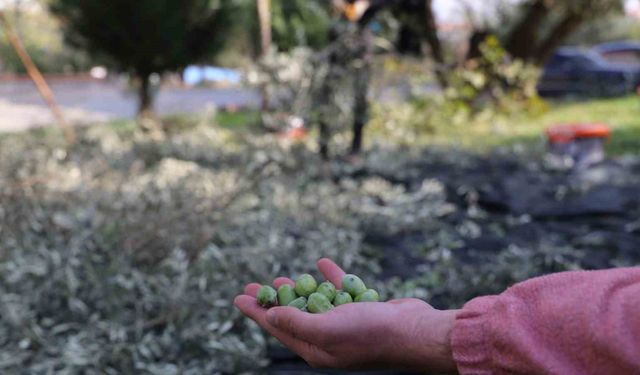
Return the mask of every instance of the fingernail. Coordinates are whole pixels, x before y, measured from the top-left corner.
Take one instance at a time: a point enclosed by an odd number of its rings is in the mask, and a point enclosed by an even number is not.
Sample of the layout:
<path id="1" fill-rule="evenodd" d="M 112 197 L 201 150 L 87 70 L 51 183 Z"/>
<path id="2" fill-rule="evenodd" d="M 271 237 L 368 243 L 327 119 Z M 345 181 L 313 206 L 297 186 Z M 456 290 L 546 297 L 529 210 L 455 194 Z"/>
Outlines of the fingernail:
<path id="1" fill-rule="evenodd" d="M 272 309 L 268 311 L 267 310 L 266 318 L 269 324 L 270 324 L 275 327 L 276 325 L 277 327 L 277 319 L 276 312 Z"/>
<path id="2" fill-rule="evenodd" d="M 235 297 L 233 302 L 234 306 L 239 307 L 239 303 L 241 296 L 237 296 Z"/>

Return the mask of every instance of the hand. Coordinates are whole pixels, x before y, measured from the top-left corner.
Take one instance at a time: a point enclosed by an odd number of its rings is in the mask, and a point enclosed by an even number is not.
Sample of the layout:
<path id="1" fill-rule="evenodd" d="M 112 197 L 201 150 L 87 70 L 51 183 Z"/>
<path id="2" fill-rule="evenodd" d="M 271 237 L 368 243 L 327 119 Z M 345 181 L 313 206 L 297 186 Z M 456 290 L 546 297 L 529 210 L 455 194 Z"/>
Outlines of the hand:
<path id="1" fill-rule="evenodd" d="M 350 369 L 397 368 L 447 373 L 456 372 L 456 366 L 452 356 L 450 337 L 457 311 L 437 311 L 421 300 L 413 299 L 396 300 L 385 303 L 355 303 L 339 306 L 324 314 L 309 314 L 290 307 L 277 307 L 267 310 L 258 305 L 255 297 L 261 285 L 249 284 L 245 289 L 245 294 L 234 299 L 236 307 L 314 367 Z M 318 262 L 319 271 L 339 289 L 345 272 L 329 259 L 323 259 Z M 295 285 L 291 279 L 279 278 L 272 283 L 275 288 L 285 284 Z"/>

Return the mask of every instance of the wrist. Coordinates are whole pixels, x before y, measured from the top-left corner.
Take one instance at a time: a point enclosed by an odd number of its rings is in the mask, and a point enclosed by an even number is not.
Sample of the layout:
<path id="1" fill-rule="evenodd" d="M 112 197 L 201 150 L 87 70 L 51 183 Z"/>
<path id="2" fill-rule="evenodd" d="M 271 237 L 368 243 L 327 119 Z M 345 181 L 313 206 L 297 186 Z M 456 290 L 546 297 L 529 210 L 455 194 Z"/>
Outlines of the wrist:
<path id="1" fill-rule="evenodd" d="M 441 363 L 443 372 L 448 373 L 457 373 L 457 365 L 454 359 L 452 341 L 452 336 L 456 320 L 459 310 L 446 310 L 437 312 L 441 315 L 440 333 L 438 335 L 439 340 L 441 340 L 439 345 L 441 349 L 440 354 Z"/>
<path id="2" fill-rule="evenodd" d="M 453 351 L 451 339 L 455 323 L 458 310 L 433 310 L 425 312 L 418 322 L 413 334 L 418 349 L 420 350 L 419 357 L 416 362 L 420 364 L 420 369 L 442 374 L 457 373 L 457 366 L 453 357 Z"/>

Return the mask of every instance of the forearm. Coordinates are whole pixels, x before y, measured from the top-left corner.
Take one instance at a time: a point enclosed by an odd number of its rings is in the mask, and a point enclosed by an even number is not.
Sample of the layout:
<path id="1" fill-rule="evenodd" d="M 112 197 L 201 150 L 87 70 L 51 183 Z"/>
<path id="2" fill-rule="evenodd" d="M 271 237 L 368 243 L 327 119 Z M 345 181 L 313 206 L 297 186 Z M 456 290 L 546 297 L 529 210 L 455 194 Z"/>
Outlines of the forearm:
<path id="1" fill-rule="evenodd" d="M 622 269 L 596 272 L 577 272 L 558 274 L 531 280 L 515 286 L 499 296 L 483 297 L 470 301 L 458 315 L 452 335 L 453 354 L 461 374 L 482 374 L 486 373 L 569 374 L 633 373 L 640 372 L 640 306 L 640 269 Z"/>

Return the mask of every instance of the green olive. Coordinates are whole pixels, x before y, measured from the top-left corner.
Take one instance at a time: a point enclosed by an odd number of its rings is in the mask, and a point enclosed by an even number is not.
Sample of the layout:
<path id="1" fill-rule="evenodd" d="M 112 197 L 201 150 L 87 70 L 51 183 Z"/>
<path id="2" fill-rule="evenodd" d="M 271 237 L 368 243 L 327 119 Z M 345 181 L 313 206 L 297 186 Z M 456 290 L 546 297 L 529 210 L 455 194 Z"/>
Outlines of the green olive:
<path id="1" fill-rule="evenodd" d="M 348 274 L 343 277 L 342 282 L 342 287 L 344 291 L 348 293 L 354 298 L 363 293 L 367 290 L 367 289 L 364 283 L 357 275 Z"/>
<path id="2" fill-rule="evenodd" d="M 278 302 L 278 298 L 276 290 L 269 286 L 265 286 L 267 285 L 261 287 L 257 294 L 257 300 L 259 305 L 266 308 L 276 306 Z"/>
<path id="3" fill-rule="evenodd" d="M 308 274 L 304 274 L 297 279 L 295 285 L 295 291 L 298 296 L 307 297 L 307 298 L 316 291 L 317 287 L 317 283 L 313 276 Z"/>
<path id="4" fill-rule="evenodd" d="M 379 300 L 379 295 L 376 290 L 371 289 L 367 290 L 356 297 L 355 302 L 378 302 Z"/>
<path id="5" fill-rule="evenodd" d="M 304 297 L 300 297 L 292 301 L 288 304 L 288 306 L 297 308 L 298 309 L 304 311 L 306 311 L 307 303 L 307 299 Z"/>
<path id="6" fill-rule="evenodd" d="M 285 284 L 278 288 L 277 295 L 278 293 L 278 302 L 280 306 L 286 306 L 298 297 L 295 292 L 293 287 L 291 285 Z"/>
<path id="7" fill-rule="evenodd" d="M 346 292 L 341 291 L 339 292 L 338 292 L 333 302 L 335 306 L 338 306 L 354 302 L 350 294 Z"/>
<path id="8" fill-rule="evenodd" d="M 314 293 L 309 296 L 307 307 L 308 311 L 312 313 L 322 313 L 326 312 L 330 310 L 334 307 L 327 298 L 326 296 L 320 293 Z"/>
<path id="9" fill-rule="evenodd" d="M 331 282 L 327 281 L 320 284 L 317 289 L 316 292 L 325 295 L 330 302 L 334 302 L 333 301 L 337 293 L 335 287 Z"/>

